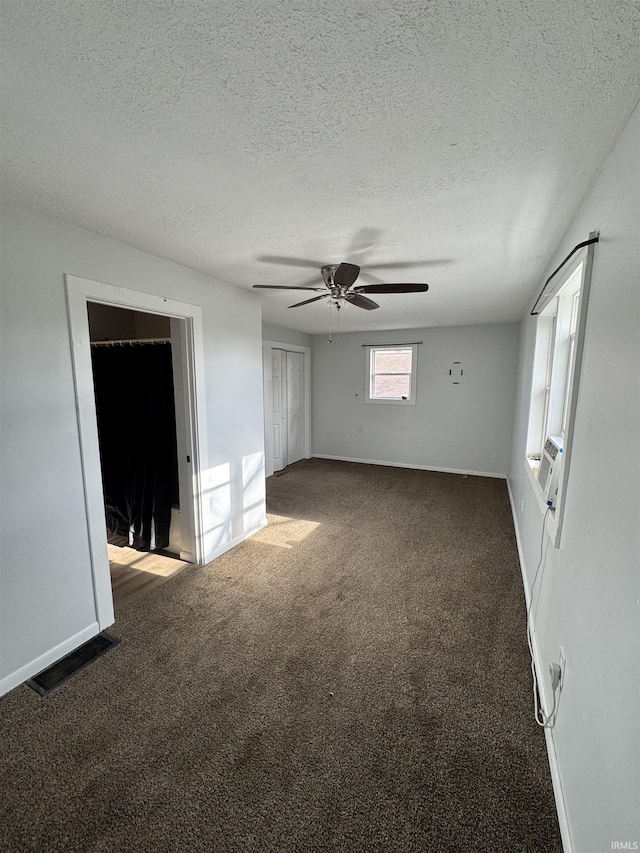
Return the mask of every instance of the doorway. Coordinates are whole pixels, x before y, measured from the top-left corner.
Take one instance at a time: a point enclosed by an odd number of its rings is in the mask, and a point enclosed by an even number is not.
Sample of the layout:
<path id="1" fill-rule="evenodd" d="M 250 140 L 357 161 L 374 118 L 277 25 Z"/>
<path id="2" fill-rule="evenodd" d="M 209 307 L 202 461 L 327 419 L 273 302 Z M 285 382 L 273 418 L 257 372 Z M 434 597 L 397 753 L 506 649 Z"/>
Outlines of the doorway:
<path id="1" fill-rule="evenodd" d="M 267 476 L 283 469 L 288 465 L 310 456 L 310 348 L 267 341 L 263 344 L 265 400 L 265 452 Z"/>
<path id="2" fill-rule="evenodd" d="M 88 304 L 93 303 L 154 315 L 156 319 L 146 316 L 146 322 L 169 322 L 174 390 L 176 448 L 178 463 L 178 482 L 180 525 L 180 560 L 184 563 L 205 563 L 202 512 L 203 488 L 202 461 L 207 459 L 204 387 L 204 365 L 201 309 L 197 306 L 66 274 L 65 279 L 74 375 L 90 555 L 97 623 L 101 630 L 114 623 L 114 604 L 105 530 L 105 512 L 89 329 Z"/>
<path id="3" fill-rule="evenodd" d="M 182 526 L 178 469 L 187 461 L 178 457 L 171 328 L 169 317 L 89 301 L 87 305 L 105 514 L 105 526 L 115 615 L 125 606 L 178 574 L 189 562 L 181 560 Z"/>

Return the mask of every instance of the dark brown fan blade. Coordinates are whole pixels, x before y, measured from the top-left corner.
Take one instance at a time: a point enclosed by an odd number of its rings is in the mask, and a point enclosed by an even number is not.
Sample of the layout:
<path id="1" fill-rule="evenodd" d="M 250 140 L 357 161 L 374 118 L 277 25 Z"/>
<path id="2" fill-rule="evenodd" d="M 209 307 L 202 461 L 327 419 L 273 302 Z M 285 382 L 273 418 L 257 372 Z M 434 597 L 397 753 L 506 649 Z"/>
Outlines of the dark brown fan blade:
<path id="1" fill-rule="evenodd" d="M 426 284 L 371 284 L 356 288 L 356 292 L 361 293 L 399 293 L 426 292 L 430 287 Z"/>
<path id="2" fill-rule="evenodd" d="M 356 265 L 348 263 L 341 263 L 337 268 L 334 274 L 334 283 L 342 287 L 350 287 L 356 280 L 360 272 L 360 267 Z"/>
<path id="3" fill-rule="evenodd" d="M 253 288 L 264 289 L 296 290 L 315 291 L 320 291 L 326 289 L 323 287 L 315 287 L 293 286 L 281 286 L 259 285 L 254 285 Z"/>
<path id="4" fill-rule="evenodd" d="M 326 296 L 330 296 L 328 292 L 327 293 L 298 303 L 288 306 L 289 308 L 298 307 L 310 303 L 326 298 Z"/>
<path id="5" fill-rule="evenodd" d="M 361 308 L 368 310 L 379 308 L 379 305 L 366 297 L 352 291 L 346 294 L 346 297 L 349 303 Z"/>
<path id="6" fill-rule="evenodd" d="M 288 266 L 305 267 L 313 268 L 319 270 L 323 265 L 323 263 L 305 259 L 301 259 L 283 256 L 277 256 L 264 255 L 256 257 L 257 261 L 262 262 Z"/>

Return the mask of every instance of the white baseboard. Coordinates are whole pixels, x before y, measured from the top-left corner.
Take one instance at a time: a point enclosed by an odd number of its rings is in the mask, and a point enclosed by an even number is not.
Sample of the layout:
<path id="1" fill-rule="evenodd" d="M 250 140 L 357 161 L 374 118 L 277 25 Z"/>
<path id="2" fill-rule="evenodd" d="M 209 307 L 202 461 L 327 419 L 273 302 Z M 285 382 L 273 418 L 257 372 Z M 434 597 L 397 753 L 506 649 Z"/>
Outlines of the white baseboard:
<path id="1" fill-rule="evenodd" d="M 356 458 L 334 455 L 315 453 L 311 457 L 316 458 L 365 464 L 421 470 L 485 477 L 502 479 L 506 479 L 506 475 L 497 473 L 485 472 L 436 466 L 431 466 L 407 463 L 403 463 L 379 460 Z"/>
<path id="2" fill-rule="evenodd" d="M 97 621 L 76 634 L 0 680 L 0 695 L 4 694 L 18 686 L 28 679 L 33 677 L 71 652 L 87 641 L 100 633 L 100 628 Z"/>
<path id="3" fill-rule="evenodd" d="M 544 728 L 545 738 L 551 776 L 562 842 L 565 853 L 573 853 L 573 847 L 569 827 L 568 818 L 559 770 L 552 728 Z M 530 593 L 525 568 L 524 556 L 515 503 L 509 478 L 507 476 L 507 486 L 512 513 L 526 605 L 528 613 L 530 604 Z M 546 707 L 552 707 L 546 694 L 546 684 L 543 677 L 543 669 L 536 638 L 535 627 L 532 615 L 531 620 L 532 635 L 531 639 L 534 662 L 542 703 Z"/>

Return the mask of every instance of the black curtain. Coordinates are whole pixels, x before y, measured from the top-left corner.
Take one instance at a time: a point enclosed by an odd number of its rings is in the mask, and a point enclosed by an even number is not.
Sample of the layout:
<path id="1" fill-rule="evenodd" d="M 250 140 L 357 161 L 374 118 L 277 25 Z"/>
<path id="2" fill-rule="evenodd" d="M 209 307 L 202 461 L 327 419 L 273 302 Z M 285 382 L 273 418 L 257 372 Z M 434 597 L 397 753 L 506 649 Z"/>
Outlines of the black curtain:
<path id="1" fill-rule="evenodd" d="M 156 550 L 168 547 L 171 506 L 178 503 L 177 457 L 171 345 L 167 343 L 91 347 L 107 529 L 113 534 L 127 537 L 129 546 L 144 550 Z"/>

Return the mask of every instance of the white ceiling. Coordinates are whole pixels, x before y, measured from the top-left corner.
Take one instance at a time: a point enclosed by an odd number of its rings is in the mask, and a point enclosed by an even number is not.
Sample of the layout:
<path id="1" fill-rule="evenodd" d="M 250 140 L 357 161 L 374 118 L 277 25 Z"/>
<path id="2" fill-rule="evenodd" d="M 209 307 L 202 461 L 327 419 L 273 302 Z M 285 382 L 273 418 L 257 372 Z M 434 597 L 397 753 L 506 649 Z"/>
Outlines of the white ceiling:
<path id="1" fill-rule="evenodd" d="M 375 0 L 315 0 L 314 4 L 258 0 L 110 3 L 87 0 L 2 0 L 3 145 L 4 191 L 11 197 L 69 222 L 208 273 L 236 285 L 307 283 L 314 270 L 263 262 L 261 256 L 294 256 L 327 263 L 351 260 L 386 281 L 429 282 L 429 293 L 379 296 L 380 309 L 369 312 L 351 306 L 342 312 L 342 330 L 501 322 L 519 319 L 568 223 L 638 98 L 638 0 Z M 262 297 L 265 320 L 313 333 L 327 331 L 327 307 L 321 302 L 290 310 L 286 308 L 306 295 L 274 291 Z M 409 270 L 375 270 L 376 262 L 423 261 Z"/>

